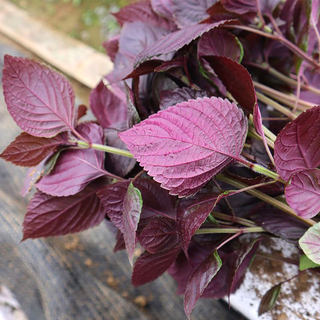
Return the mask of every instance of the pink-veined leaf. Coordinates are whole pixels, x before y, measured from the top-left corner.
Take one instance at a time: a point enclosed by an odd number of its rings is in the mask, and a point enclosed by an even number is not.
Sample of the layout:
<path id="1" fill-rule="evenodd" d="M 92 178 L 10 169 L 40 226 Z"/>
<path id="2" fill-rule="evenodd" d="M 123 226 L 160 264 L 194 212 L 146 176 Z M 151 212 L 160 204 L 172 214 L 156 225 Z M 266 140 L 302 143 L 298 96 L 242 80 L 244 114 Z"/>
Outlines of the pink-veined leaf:
<path id="1" fill-rule="evenodd" d="M 30 201 L 26 215 L 23 224 L 23 239 L 44 237 L 62 235 L 82 231 L 99 224 L 105 218 L 105 210 L 96 195 L 96 190 L 95 186 L 88 186 L 88 187 L 76 195 L 65 197 L 53 197 L 38 191 Z"/>
<path id="2" fill-rule="evenodd" d="M 185 312 L 189 320 L 192 311 L 194 308 L 198 299 L 200 298 L 205 289 L 220 269 L 222 265 L 222 262 L 219 256 L 217 250 L 207 258 L 207 259 L 200 264 L 194 272 L 190 275 L 185 291 L 184 302 L 184 306 Z"/>
<path id="3" fill-rule="evenodd" d="M 292 176 L 290 184 L 285 188 L 285 193 L 286 199 L 291 208 L 295 210 L 299 216 L 306 218 L 311 218 L 317 215 L 320 211 L 320 169 L 314 169 L 312 170 L 308 170 L 302 171 L 297 173 Z"/>
<path id="4" fill-rule="evenodd" d="M 176 31 L 164 36 L 141 52 L 136 58 L 135 63 L 136 67 L 143 62 L 157 56 L 164 54 L 168 54 L 176 51 L 180 49 L 202 35 L 202 34 L 215 28 L 227 22 L 226 20 L 214 23 L 208 24 L 200 24 L 196 25 L 188 26 L 180 30 Z"/>
<path id="5" fill-rule="evenodd" d="M 174 248 L 169 250 L 164 251 L 154 254 L 152 254 L 146 251 L 137 259 L 134 265 L 132 276 L 132 284 L 135 286 L 139 286 L 154 280 L 164 273 L 172 264 L 175 260 L 181 248 Z"/>
<path id="6" fill-rule="evenodd" d="M 299 240 L 299 244 L 301 248 L 305 254 L 309 259 L 315 263 L 320 264 L 320 223 L 317 223 L 308 229 L 305 233 Z"/>
<path id="7" fill-rule="evenodd" d="M 163 188 L 170 190 L 171 194 L 182 196 L 190 195 L 196 192 L 209 180 L 233 160 L 238 158 L 242 150 L 247 132 L 247 120 L 242 111 L 235 104 L 223 99 L 213 97 L 191 100 L 178 104 L 151 116 L 127 131 L 120 133 L 120 137 L 125 143 L 134 156 L 151 176 L 160 183 Z"/>
<path id="8" fill-rule="evenodd" d="M 39 190 L 45 193 L 55 196 L 67 196 L 75 194 L 81 191 L 90 182 L 104 175 L 108 174 L 103 168 L 104 158 L 104 154 L 103 152 L 91 149 L 71 149 L 62 152 L 53 170 L 50 174 L 43 177 L 36 185 Z M 103 131 L 101 127 L 94 123 L 82 123 L 77 127 L 77 131 L 90 142 L 101 144 L 103 143 Z"/>
<path id="9" fill-rule="evenodd" d="M 308 169 L 316 169 L 320 164 L 320 106 L 312 108 L 301 114 L 294 120 L 285 126 L 278 135 L 275 143 L 274 154 L 274 158 L 277 171 L 281 178 L 287 181 L 294 173 Z"/>
<path id="10" fill-rule="evenodd" d="M 130 181 L 125 181 L 109 185 L 97 192 L 98 197 L 100 198 L 105 208 L 107 215 L 115 226 L 122 232 L 124 239 L 130 262 L 132 263 L 133 255 L 136 243 L 136 233 L 142 208 L 142 198 L 139 189 L 135 188 Z"/>
<path id="11" fill-rule="evenodd" d="M 27 133 L 23 132 L 0 154 L 0 157 L 15 164 L 16 165 L 30 167 L 34 166 L 38 164 L 49 155 L 57 150 L 60 145 L 69 145 L 66 134 L 59 135 L 52 138 L 48 138 L 38 137 L 32 136 Z"/>
<path id="12" fill-rule="evenodd" d="M 210 65 L 218 76 L 227 89 L 237 101 L 241 106 L 251 113 L 252 113 L 257 100 L 252 80 L 250 75 L 246 68 L 231 59 L 227 57 L 217 56 L 208 56 L 204 59 L 209 62 Z"/>
<path id="13" fill-rule="evenodd" d="M 5 55 L 4 59 L 3 82 L 4 95 L 8 110 L 12 117 L 20 128 L 29 134 L 40 137 L 52 137 L 63 131 L 73 130 L 76 119 L 76 114 L 74 104 L 74 93 L 68 80 L 60 74 L 30 59 L 20 58 Z"/>
<path id="14" fill-rule="evenodd" d="M 147 225 L 142 231 L 139 236 L 139 240 L 141 245 L 150 253 L 156 253 L 162 251 L 171 249 L 175 247 L 179 247 L 179 236 L 176 223 L 174 220 L 162 217 L 156 217 L 151 219 Z"/>

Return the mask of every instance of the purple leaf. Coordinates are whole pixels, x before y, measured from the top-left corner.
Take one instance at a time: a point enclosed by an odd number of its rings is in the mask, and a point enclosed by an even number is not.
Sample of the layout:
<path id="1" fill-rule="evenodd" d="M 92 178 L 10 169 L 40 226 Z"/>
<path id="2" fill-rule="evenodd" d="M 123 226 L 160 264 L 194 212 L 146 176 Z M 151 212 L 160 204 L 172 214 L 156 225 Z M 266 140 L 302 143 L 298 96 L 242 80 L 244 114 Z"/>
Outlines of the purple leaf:
<path id="1" fill-rule="evenodd" d="M 151 220 L 147 225 L 142 231 L 139 236 L 139 240 L 144 249 L 153 254 L 161 251 L 168 250 L 172 249 L 179 246 L 179 236 L 176 223 L 174 220 L 162 217 L 157 217 L 149 219 Z"/>
<path id="2" fill-rule="evenodd" d="M 140 178 L 135 181 L 136 187 L 140 190 L 142 195 L 143 201 L 143 211 L 144 217 L 155 216 L 153 215 L 166 217 L 175 220 L 176 216 L 176 212 L 175 205 L 176 201 L 175 197 L 169 195 L 167 191 L 160 187 L 158 183 L 153 180 L 144 178 Z"/>
<path id="3" fill-rule="evenodd" d="M 74 94 L 69 82 L 64 76 L 32 60 L 5 55 L 4 59 L 3 82 L 4 95 L 8 110 L 12 117 L 20 128 L 31 135 L 41 137 L 52 137 L 63 131 L 73 130 L 76 119 L 76 114 L 74 104 Z"/>
<path id="4" fill-rule="evenodd" d="M 105 156 L 106 157 L 105 164 L 105 169 L 109 172 L 113 173 L 119 176 L 124 177 L 133 169 L 136 163 L 135 159 L 109 153 L 106 153 Z M 106 145 L 117 148 L 122 149 L 127 149 L 125 144 L 123 142 L 119 137 L 117 131 L 112 129 L 105 129 L 106 141 Z"/>
<path id="5" fill-rule="evenodd" d="M 77 121 L 78 121 L 87 114 L 88 109 L 87 106 L 86 106 L 82 104 L 81 103 L 78 107 L 77 112 Z"/>
<path id="6" fill-rule="evenodd" d="M 240 15 L 245 14 L 249 12 L 257 12 L 257 0 L 221 0 L 221 2 L 224 8 L 229 11 Z"/>
<path id="7" fill-rule="evenodd" d="M 67 196 L 75 194 L 81 191 L 90 182 L 104 175 L 108 174 L 103 168 L 104 156 L 103 152 L 91 149 L 75 149 L 62 152 L 52 172 L 48 175 L 43 177 L 36 185 L 39 190 L 45 193 L 55 196 Z M 103 143 L 103 131 L 101 127 L 94 123 L 82 123 L 77 127 L 77 131 L 90 142 L 101 144 Z"/>
<path id="8" fill-rule="evenodd" d="M 210 213 L 214 208 L 216 204 L 216 200 L 218 196 L 212 197 L 206 201 L 193 201 L 187 200 L 186 203 L 182 203 L 178 209 L 177 220 L 179 231 L 181 235 L 182 247 L 186 255 L 187 255 L 189 245 L 192 237 L 195 233 L 205 221 Z"/>
<path id="9" fill-rule="evenodd" d="M 215 252 L 209 256 L 209 257 L 198 266 L 190 276 L 186 287 L 184 301 L 184 306 L 185 312 L 189 320 L 192 311 L 194 308 L 197 301 L 201 296 L 208 285 L 220 269 L 222 265 L 222 262 L 219 256 L 217 251 L 213 251 Z"/>
<path id="10" fill-rule="evenodd" d="M 153 57 L 171 53 L 176 51 L 180 49 L 202 35 L 202 34 L 211 30 L 223 24 L 228 21 L 220 21 L 215 23 L 209 24 L 203 24 L 188 26 L 179 31 L 173 32 L 161 38 L 155 43 L 148 47 L 139 54 L 135 60 L 135 64 L 136 66 L 147 60 L 149 60 Z"/>
<path id="11" fill-rule="evenodd" d="M 293 175 L 290 184 L 286 186 L 285 191 L 286 199 L 291 208 L 295 210 L 299 216 L 306 218 L 311 218 L 317 215 L 320 211 L 320 169 L 314 169 L 312 170 L 306 170 Z"/>
<path id="12" fill-rule="evenodd" d="M 259 245 L 261 238 L 260 239 L 256 239 L 253 241 L 248 245 L 243 248 L 238 252 L 232 276 L 230 285 L 229 294 L 233 292 L 237 289 L 243 278 L 247 269 L 252 261 L 257 250 Z"/>
<path id="13" fill-rule="evenodd" d="M 320 107 L 317 106 L 301 114 L 293 121 L 285 126 L 278 135 L 275 143 L 274 154 L 274 158 L 277 171 L 281 178 L 288 181 L 293 174 L 304 170 L 317 168 L 320 164 Z"/>
<path id="14" fill-rule="evenodd" d="M 27 133 L 23 132 L 0 154 L 0 157 L 6 160 L 6 161 L 10 161 L 16 165 L 30 167 L 34 166 L 38 164 L 44 159 L 51 154 L 57 150 L 60 145 L 69 145 L 66 135 L 59 135 L 55 137 L 51 138 L 47 138 L 37 137 L 32 136 Z"/>
<path id="15" fill-rule="evenodd" d="M 105 48 L 107 54 L 110 58 L 113 63 L 115 60 L 116 55 L 119 49 L 119 40 L 120 36 L 119 35 L 115 35 L 117 36 L 112 37 L 103 43 L 103 47 Z"/>
<path id="16" fill-rule="evenodd" d="M 241 109 L 227 100 L 213 97 L 214 98 L 204 98 L 181 103 L 153 115 L 127 131 L 120 133 L 120 137 L 125 143 L 134 156 L 151 176 L 160 183 L 163 188 L 170 190 L 170 193 L 185 196 L 195 193 L 210 179 L 234 159 L 238 158 L 242 150 L 247 131 L 247 121 Z"/>
<path id="17" fill-rule="evenodd" d="M 262 298 L 259 306 L 258 313 L 259 316 L 269 311 L 273 308 L 278 297 L 281 289 L 281 283 L 274 286 L 266 292 Z"/>
<path id="18" fill-rule="evenodd" d="M 173 18 L 173 8 L 172 0 L 151 0 L 151 4 L 153 11 L 157 13 L 158 15 L 163 17 L 169 20 L 172 20 Z"/>
<path id="19" fill-rule="evenodd" d="M 109 127 L 117 128 L 122 126 L 127 120 L 128 114 L 128 110 L 125 95 L 120 96 L 111 91 L 113 90 L 108 88 L 101 80 L 97 87 L 91 91 L 90 98 L 90 106 L 93 113 L 103 128 L 111 128 Z"/>
<path id="20" fill-rule="evenodd" d="M 124 7 L 118 12 L 113 14 L 116 18 L 118 22 L 121 26 L 125 23 L 135 22 L 139 21 L 153 26 L 158 27 L 165 29 L 171 30 L 175 29 L 175 25 L 170 21 L 156 14 L 152 9 L 150 2 L 151 1 L 143 0 L 138 2 L 128 5 Z"/>
<path id="21" fill-rule="evenodd" d="M 55 197 L 39 192 L 34 195 L 29 204 L 27 213 L 23 223 L 23 239 L 44 237 L 62 235 L 82 231 L 99 224 L 105 218 L 105 211 L 96 195 L 96 187 L 89 186 L 81 192 L 76 195 L 67 197 Z"/>
<path id="22" fill-rule="evenodd" d="M 320 223 L 317 223 L 308 229 L 302 237 L 300 238 L 299 243 L 300 246 L 303 251 L 308 258 L 315 263 L 320 264 Z"/>
<path id="23" fill-rule="evenodd" d="M 178 103 L 190 100 L 191 99 L 195 99 L 207 96 L 206 92 L 202 90 L 198 90 L 192 89 L 188 87 L 184 87 L 182 88 L 178 88 L 174 90 L 164 90 L 160 92 L 160 108 L 163 110 Z"/>
<path id="24" fill-rule="evenodd" d="M 136 241 L 136 233 L 140 217 L 142 206 L 142 199 L 140 191 L 136 188 L 133 185 L 130 181 L 125 181 L 109 185 L 98 191 L 97 194 L 105 207 L 106 213 L 114 225 L 122 232 L 124 239 L 130 262 L 132 262 Z"/>
<path id="25" fill-rule="evenodd" d="M 240 105 L 251 113 L 252 113 L 257 100 L 252 80 L 250 75 L 246 68 L 234 61 L 226 57 L 214 56 L 208 56 L 205 58 L 223 83 L 227 89 L 238 102 Z"/>
<path id="26" fill-rule="evenodd" d="M 306 226 L 302 223 L 298 221 L 294 218 L 286 215 L 281 211 L 272 207 L 267 207 L 265 206 L 262 208 L 259 206 L 257 215 L 252 218 L 257 224 L 261 226 L 267 231 L 281 238 L 286 239 L 293 240 L 297 240 L 303 235 L 306 230 Z"/>
<path id="27" fill-rule="evenodd" d="M 159 252 L 155 254 L 151 254 L 145 251 L 136 261 L 134 265 L 132 276 L 132 284 L 135 286 L 139 286 L 154 280 L 164 273 L 172 264 L 175 260 L 180 250 L 179 248 L 172 248 L 174 249 Z"/>
<path id="28" fill-rule="evenodd" d="M 230 32 L 224 29 L 216 28 L 204 34 L 200 39 L 198 43 L 198 57 L 207 56 L 221 56 L 229 58 L 237 62 L 241 61 L 243 53 L 242 52 L 241 44 L 237 38 Z"/>
<path id="29" fill-rule="evenodd" d="M 173 12 L 173 16 L 175 21 L 177 25 L 181 28 L 192 25 L 194 25 L 209 17 L 207 13 L 207 9 L 213 5 L 217 0 L 186 0 L 182 1 L 178 0 L 172 0 L 171 9 Z"/>

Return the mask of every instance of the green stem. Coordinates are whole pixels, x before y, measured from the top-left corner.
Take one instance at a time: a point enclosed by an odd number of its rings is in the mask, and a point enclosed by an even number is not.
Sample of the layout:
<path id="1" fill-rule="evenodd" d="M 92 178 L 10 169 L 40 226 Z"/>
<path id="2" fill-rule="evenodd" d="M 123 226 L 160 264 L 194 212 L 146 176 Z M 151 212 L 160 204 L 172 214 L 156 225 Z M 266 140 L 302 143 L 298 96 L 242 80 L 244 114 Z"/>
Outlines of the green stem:
<path id="1" fill-rule="evenodd" d="M 296 97 L 278 91 L 274 89 L 259 83 L 255 81 L 253 81 L 255 88 L 260 90 L 262 91 L 269 96 L 283 103 L 292 108 L 294 108 L 294 104 L 296 101 Z M 301 111 L 304 111 L 314 106 L 314 104 L 304 100 L 298 99 L 298 104 L 297 109 Z"/>
<path id="2" fill-rule="evenodd" d="M 248 135 L 248 136 L 253 138 L 256 139 L 263 141 L 263 138 L 254 131 L 256 130 L 252 131 L 254 130 L 249 130 Z M 274 148 L 274 141 L 273 143 L 270 139 L 266 138 L 268 146 L 272 148 L 273 150 Z"/>
<path id="3" fill-rule="evenodd" d="M 256 95 L 259 100 L 264 103 L 271 106 L 275 109 L 281 113 L 285 115 L 292 120 L 296 119 L 296 115 L 286 108 L 270 98 L 258 92 L 256 92 Z"/>
<path id="4" fill-rule="evenodd" d="M 261 227 L 249 227 L 247 228 L 203 228 L 196 231 L 196 234 L 219 234 L 236 233 L 240 233 L 238 232 L 245 233 L 261 232 L 265 232 L 265 230 Z"/>
<path id="5" fill-rule="evenodd" d="M 214 211 L 213 210 L 212 215 L 214 218 L 218 218 L 223 220 L 237 223 L 248 227 L 252 227 L 255 226 L 254 222 L 251 221 L 243 218 L 232 216 L 219 212 Z"/>
<path id="6" fill-rule="evenodd" d="M 277 137 L 276 135 L 271 132 L 268 128 L 263 125 L 262 124 L 262 128 L 264 133 L 266 137 L 270 139 L 272 143 L 274 143 Z M 250 114 L 249 119 L 250 124 L 254 127 L 253 118 L 252 114 Z M 272 147 L 273 149 L 273 146 Z"/>
<path id="7" fill-rule="evenodd" d="M 76 142 L 79 147 L 86 149 L 91 148 L 97 150 L 106 152 L 118 155 L 124 156 L 129 158 L 133 158 L 133 156 L 129 151 L 113 147 L 99 144 L 92 143 L 90 144 L 84 141 L 78 140 Z"/>
<path id="8" fill-rule="evenodd" d="M 270 204 L 284 212 L 292 216 L 296 219 L 300 221 L 309 226 L 316 224 L 315 220 L 310 219 L 306 219 L 297 215 L 293 209 L 284 203 L 276 199 L 257 190 L 247 190 L 246 192 L 256 197 L 265 202 Z M 246 188 L 248 186 L 238 181 L 236 181 L 221 174 L 216 176 L 217 179 L 221 181 L 229 184 L 240 189 L 242 188 Z"/>

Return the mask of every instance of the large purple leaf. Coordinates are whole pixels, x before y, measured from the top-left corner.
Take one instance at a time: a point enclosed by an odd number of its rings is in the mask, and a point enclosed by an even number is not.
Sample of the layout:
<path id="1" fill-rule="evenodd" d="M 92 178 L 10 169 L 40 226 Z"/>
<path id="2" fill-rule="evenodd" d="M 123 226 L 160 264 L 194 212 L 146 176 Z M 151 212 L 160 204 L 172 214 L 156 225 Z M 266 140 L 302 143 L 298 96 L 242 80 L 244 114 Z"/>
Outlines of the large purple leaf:
<path id="1" fill-rule="evenodd" d="M 82 231 L 99 224 L 105 218 L 105 211 L 102 205 L 96 195 L 96 190 L 95 186 L 88 186 L 88 187 L 76 195 L 67 197 L 55 197 L 39 192 L 34 195 L 29 204 L 27 213 L 24 220 L 23 227 L 23 239 L 44 237 L 62 235 Z"/>
<path id="2" fill-rule="evenodd" d="M 126 98 L 124 94 L 120 96 L 112 91 L 112 86 L 109 90 L 102 80 L 97 87 L 91 91 L 90 98 L 90 106 L 93 113 L 103 128 L 108 128 L 112 127 L 114 128 L 118 128 L 126 124 L 128 116 L 128 108 L 126 102 Z"/>
<path id="3" fill-rule="evenodd" d="M 221 56 L 229 58 L 237 62 L 240 62 L 243 54 L 241 44 L 237 38 L 230 32 L 224 29 L 216 28 L 204 34 L 200 39 L 198 43 L 198 57 L 207 56 Z"/>
<path id="4" fill-rule="evenodd" d="M 181 235 L 182 247 L 187 256 L 187 254 L 189 245 L 192 237 L 195 233 L 205 221 L 215 206 L 217 197 L 211 197 L 211 200 L 201 201 L 192 201 L 188 200 L 183 203 L 183 201 L 178 209 L 177 220 L 179 231 Z"/>
<path id="5" fill-rule="evenodd" d="M 35 137 L 23 132 L 0 154 L 0 157 L 17 165 L 22 166 L 30 167 L 34 166 L 38 164 L 44 159 L 58 149 L 59 146 L 64 145 L 68 145 L 67 135 L 63 134 L 52 138 Z"/>
<path id="6" fill-rule="evenodd" d="M 144 249 L 153 254 L 159 252 L 172 249 L 172 248 L 179 247 L 179 236 L 176 223 L 174 220 L 162 217 L 151 218 L 147 225 L 142 231 L 139 236 L 139 240 Z"/>
<path id="7" fill-rule="evenodd" d="M 274 154 L 274 158 L 277 171 L 281 178 L 288 181 L 294 173 L 308 169 L 312 169 L 317 168 L 320 164 L 320 107 L 317 106 L 301 114 L 293 121 L 285 126 L 280 133 L 279 133 L 275 142 Z"/>
<path id="8" fill-rule="evenodd" d="M 174 249 L 159 252 L 155 254 L 151 254 L 148 252 L 144 252 L 136 261 L 134 265 L 132 276 L 132 284 L 135 286 L 139 286 L 154 280 L 164 273 L 172 264 L 175 260 L 180 250 L 179 248 L 172 248 Z"/>
<path id="9" fill-rule="evenodd" d="M 144 23 L 149 24 L 155 27 L 159 27 L 165 29 L 171 30 L 175 29 L 175 24 L 170 21 L 156 14 L 152 9 L 150 1 L 146 0 L 141 1 L 137 2 L 128 5 L 124 7 L 118 12 L 113 14 L 116 18 L 121 27 L 124 23 L 140 21 Z"/>
<path id="10" fill-rule="evenodd" d="M 91 149 L 74 149 L 72 150 L 67 150 L 62 152 L 53 170 L 50 174 L 43 177 L 36 185 L 39 190 L 45 193 L 55 196 L 67 196 L 75 194 L 81 191 L 89 182 L 109 173 L 107 173 L 103 168 L 104 156 L 103 152 Z M 82 123 L 77 127 L 77 131 L 90 142 L 101 144 L 103 143 L 103 131 L 101 127 L 94 123 Z"/>
<path id="11" fill-rule="evenodd" d="M 209 56 L 205 58 L 218 76 L 227 89 L 238 102 L 240 105 L 251 113 L 252 113 L 257 100 L 252 80 L 250 75 L 246 68 L 234 61 L 226 57 L 218 56 Z"/>
<path id="12" fill-rule="evenodd" d="M 195 193 L 204 184 L 234 159 L 238 158 L 242 150 L 247 131 L 247 121 L 242 111 L 235 104 L 223 99 L 214 97 L 199 99 L 181 103 L 159 112 L 128 130 L 119 134 L 120 136 L 134 156 L 151 176 L 160 183 L 163 188 L 170 190 L 170 193 L 185 196 Z"/>
<path id="13" fill-rule="evenodd" d="M 220 269 L 222 265 L 222 262 L 219 256 L 217 250 L 207 258 L 207 259 L 200 264 L 190 276 L 185 290 L 184 305 L 185 312 L 189 320 L 192 311 L 194 308 L 197 301 L 201 296 L 208 285 Z"/>
<path id="14" fill-rule="evenodd" d="M 308 229 L 304 235 L 300 238 L 299 243 L 300 246 L 303 251 L 308 258 L 315 263 L 320 264 L 320 223 L 317 223 Z"/>
<path id="15" fill-rule="evenodd" d="M 290 184 L 286 186 L 285 191 L 286 199 L 291 208 L 295 210 L 299 216 L 306 218 L 311 218 L 317 215 L 320 211 L 320 169 L 314 169 L 312 170 L 306 170 L 293 175 Z"/>
<path id="16" fill-rule="evenodd" d="M 52 137 L 63 131 L 73 130 L 76 119 L 76 114 L 74 104 L 74 94 L 70 84 L 66 78 L 60 74 L 32 60 L 5 55 L 4 59 L 3 82 L 4 95 L 8 110 L 12 117 L 21 129 L 32 135 L 42 137 Z"/>
<path id="17" fill-rule="evenodd" d="M 142 199 L 140 191 L 136 188 L 133 185 L 130 181 L 125 181 L 109 185 L 97 192 L 98 197 L 100 198 L 105 208 L 107 215 L 116 227 L 122 232 L 124 239 L 130 262 L 132 262 L 136 241 L 136 233 L 140 217 L 142 206 Z"/>
<path id="18" fill-rule="evenodd" d="M 172 8 L 174 20 L 179 27 L 182 28 L 187 26 L 194 25 L 209 17 L 207 13 L 207 9 L 213 5 L 217 0 L 183 0 L 185 1 L 177 0 L 172 0 L 171 8 Z"/>
<path id="19" fill-rule="evenodd" d="M 180 49 L 202 35 L 202 34 L 215 28 L 225 23 L 227 21 L 220 21 L 215 23 L 209 24 L 200 24 L 196 25 L 188 26 L 178 31 L 174 32 L 162 37 L 155 43 L 148 47 L 140 53 L 137 57 L 135 61 L 136 66 L 140 64 L 145 61 L 157 56 L 164 54 L 168 54 L 176 51 Z"/>

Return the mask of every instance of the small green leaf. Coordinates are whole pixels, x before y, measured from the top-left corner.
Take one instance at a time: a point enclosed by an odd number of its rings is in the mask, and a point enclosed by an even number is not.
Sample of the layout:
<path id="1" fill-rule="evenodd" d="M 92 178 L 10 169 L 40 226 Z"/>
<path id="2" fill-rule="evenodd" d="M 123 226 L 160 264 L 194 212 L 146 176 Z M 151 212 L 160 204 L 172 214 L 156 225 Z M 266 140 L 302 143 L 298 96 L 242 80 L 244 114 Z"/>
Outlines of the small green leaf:
<path id="1" fill-rule="evenodd" d="M 320 223 L 317 223 L 308 229 L 303 236 L 299 239 L 299 244 L 304 253 L 310 260 L 316 264 L 320 264 Z"/>
<path id="2" fill-rule="evenodd" d="M 274 286 L 266 292 L 264 296 L 262 298 L 259 306 L 258 313 L 259 316 L 269 311 L 273 308 L 278 297 L 280 292 L 281 287 L 281 283 L 279 284 Z"/>
<path id="3" fill-rule="evenodd" d="M 301 271 L 312 268 L 320 267 L 320 264 L 316 264 L 305 255 L 301 255 L 303 256 L 300 256 L 299 266 L 299 270 Z"/>

